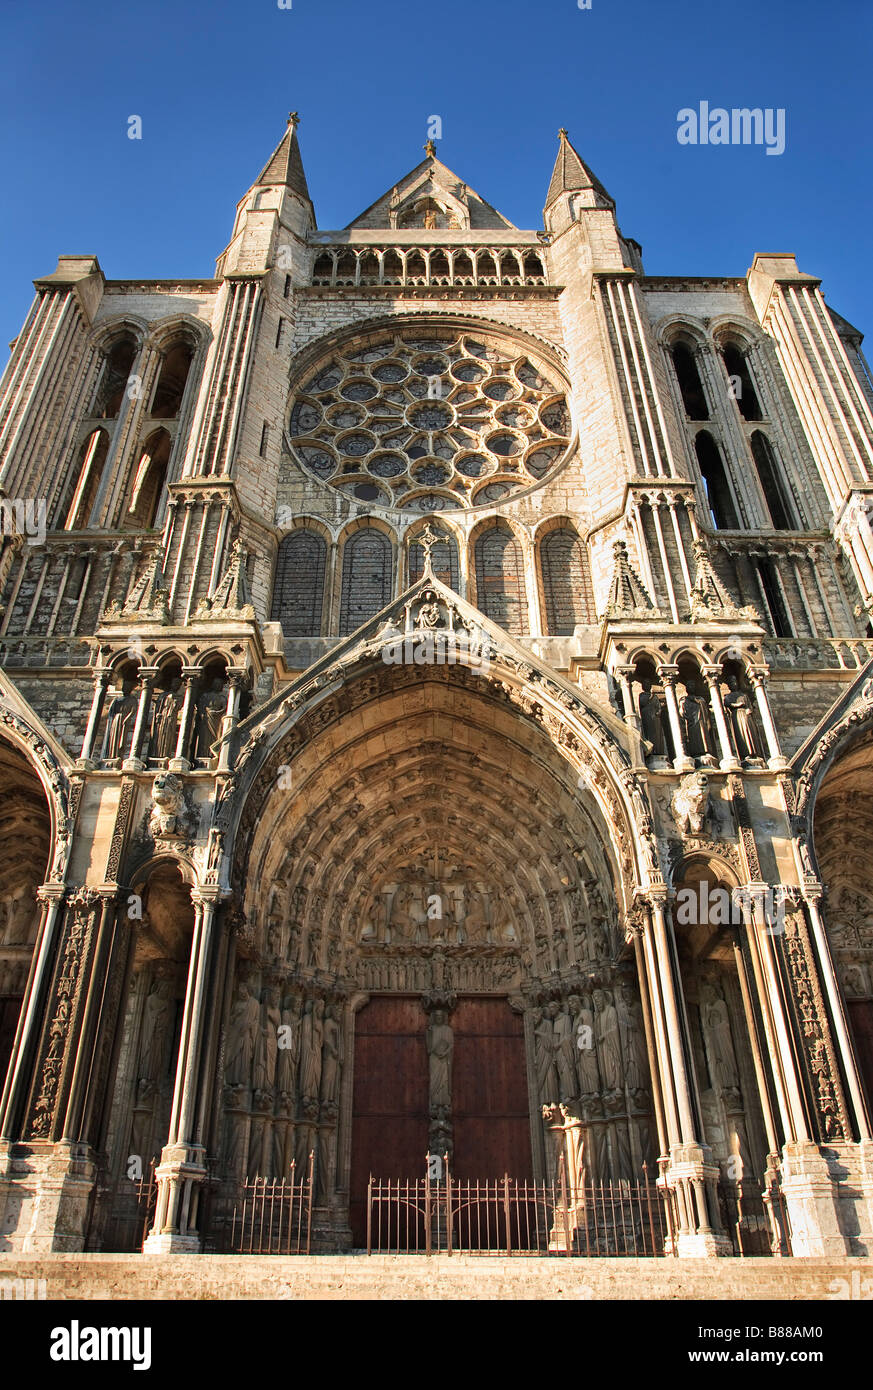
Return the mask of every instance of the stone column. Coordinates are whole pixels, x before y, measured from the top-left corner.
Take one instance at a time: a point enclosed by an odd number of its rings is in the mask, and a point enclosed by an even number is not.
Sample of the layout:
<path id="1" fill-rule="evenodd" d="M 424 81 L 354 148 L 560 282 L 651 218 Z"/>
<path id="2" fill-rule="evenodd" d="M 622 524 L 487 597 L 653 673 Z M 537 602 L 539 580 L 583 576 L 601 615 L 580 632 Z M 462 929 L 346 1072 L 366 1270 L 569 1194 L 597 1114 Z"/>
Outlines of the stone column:
<path id="1" fill-rule="evenodd" d="M 96 1174 L 93 1151 L 79 1136 L 76 1128 L 94 1054 L 94 1002 L 105 988 L 105 949 L 114 885 L 101 888 L 81 887 L 68 889 L 62 922 L 59 915 L 60 897 L 52 891 L 10 1073 L 3 1129 L 9 1134 L 0 1147 L 0 1219 L 8 1247 L 20 1253 L 83 1250 L 89 1205 Z"/>
<path id="2" fill-rule="evenodd" d="M 94 673 L 94 692 L 87 726 L 83 741 L 81 752 L 77 765 L 85 770 L 92 770 L 95 765 L 92 760 L 95 737 L 103 709 L 106 692 L 111 674 L 109 667 L 100 667 Z"/>
<path id="3" fill-rule="evenodd" d="M 142 748 L 151 700 L 152 686 L 159 673 L 158 668 L 141 666 L 139 672 L 141 687 L 129 757 L 122 763 L 123 771 L 140 771 L 145 769 L 147 764 L 141 757 Z"/>
<path id="4" fill-rule="evenodd" d="M 721 674 L 721 667 L 717 665 L 701 665 L 701 672 L 706 680 L 710 695 L 710 701 L 718 734 L 721 752 L 720 767 L 726 771 L 740 771 L 740 765 L 732 747 L 719 682 Z"/>
<path id="5" fill-rule="evenodd" d="M 734 956 L 758 1090 L 768 1147 L 766 1171 L 764 1175 L 765 1188 L 763 1198 L 771 1229 L 771 1252 L 775 1257 L 790 1254 L 789 1240 L 780 1199 L 780 1157 L 776 1118 L 771 1104 L 767 1078 L 767 1068 L 753 1005 L 752 985 L 748 973 L 739 934 L 735 931 L 733 935 Z"/>
<path id="6" fill-rule="evenodd" d="M 786 766 L 786 759 L 782 755 L 765 685 L 766 671 L 759 668 L 753 668 L 748 672 L 754 688 L 757 705 L 762 720 L 768 747 L 768 767 L 773 770 L 783 770 Z"/>
<path id="7" fill-rule="evenodd" d="M 197 1212 L 199 1191 L 206 1176 L 205 1155 L 198 1113 L 198 1096 L 203 1085 L 202 1064 L 204 1045 L 214 1004 L 216 913 L 221 896 L 220 889 L 201 889 L 192 891 L 195 917 L 168 1137 L 156 1173 L 158 1188 L 154 1224 L 143 1246 L 143 1253 L 162 1254 L 178 1252 L 198 1253 L 200 1249 L 200 1237 L 197 1230 Z"/>
<path id="8" fill-rule="evenodd" d="M 97 1026 L 101 1004 L 106 990 L 109 959 L 112 945 L 117 899 L 117 887 L 113 884 L 103 886 L 97 890 L 99 906 L 92 963 L 86 991 L 84 991 L 84 1007 L 79 1028 L 74 1062 L 61 1132 L 61 1142 L 83 1142 L 88 1138 L 82 1132 L 82 1122 L 88 1085 L 97 1052 Z"/>
<path id="9" fill-rule="evenodd" d="M 663 1174 L 668 1187 L 675 1190 L 680 1214 L 680 1228 L 677 1239 L 678 1254 L 690 1256 L 720 1256 L 731 1254 L 730 1241 L 721 1230 L 717 1194 L 719 1172 L 700 1129 L 700 1107 L 683 1001 L 677 992 L 678 971 L 672 929 L 666 917 L 666 888 L 649 890 L 646 895 L 651 921 L 653 962 L 657 973 L 664 1018 L 663 1027 L 669 1050 L 668 1064 L 672 1081 L 679 1127 L 680 1143 L 671 1145 L 669 1163 Z"/>
<path id="10" fill-rule="evenodd" d="M 675 749 L 674 769 L 682 772 L 694 770 L 694 761 L 687 755 L 684 745 L 681 721 L 675 689 L 675 680 L 678 673 L 678 666 L 666 664 L 657 668 L 658 674 L 663 682 L 669 721 Z"/>
<path id="11" fill-rule="evenodd" d="M 22 1003 L 14 1042 L 0 1104 L 0 1145 L 19 1137 L 23 1118 L 23 1111 L 32 1082 L 33 1056 L 38 1043 L 48 991 L 59 920 L 66 890 L 65 885 L 58 883 L 48 883 L 40 886 L 36 895 L 42 906 L 42 916 L 38 931 L 26 990 Z"/>
<path id="12" fill-rule="evenodd" d="M 614 668 L 613 674 L 619 686 L 622 702 L 624 720 L 640 733 L 641 730 L 641 720 L 634 707 L 631 683 L 635 670 L 634 665 L 621 665 Z"/>
<path id="13" fill-rule="evenodd" d="M 219 754 L 216 772 L 229 772 L 231 736 L 238 721 L 241 692 L 248 675 L 246 668 L 228 668 L 227 673 L 228 694 L 226 712 L 221 727 Z"/>
<path id="14" fill-rule="evenodd" d="M 175 772 L 188 772 L 192 764 L 189 756 L 191 736 L 191 730 L 197 683 L 202 674 L 201 667 L 183 667 L 184 694 L 177 741 L 174 757 L 168 762 L 168 770 Z"/>
<path id="15" fill-rule="evenodd" d="M 821 977 L 831 1014 L 842 1066 L 854 1114 L 854 1118 L 860 1140 L 865 1143 L 872 1140 L 873 1136 L 862 1087 L 855 1060 L 855 1053 L 849 1035 L 841 997 L 818 904 L 822 891 L 821 887 L 808 885 L 804 890 L 815 946 L 819 961 Z"/>

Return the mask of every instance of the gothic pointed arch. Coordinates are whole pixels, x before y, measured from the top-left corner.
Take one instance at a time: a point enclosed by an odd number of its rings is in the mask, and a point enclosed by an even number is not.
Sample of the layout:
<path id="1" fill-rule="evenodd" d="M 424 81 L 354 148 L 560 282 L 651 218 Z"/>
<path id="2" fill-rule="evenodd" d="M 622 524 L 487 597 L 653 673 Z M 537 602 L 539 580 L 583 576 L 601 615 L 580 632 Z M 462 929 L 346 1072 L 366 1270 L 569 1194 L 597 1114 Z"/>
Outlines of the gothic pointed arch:
<path id="1" fill-rule="evenodd" d="M 313 526 L 293 530 L 280 540 L 277 557 L 271 611 L 271 620 L 280 622 L 286 637 L 315 637 L 324 630 L 323 616 L 326 581 L 328 547 L 326 539 Z"/>
<path id="2" fill-rule="evenodd" d="M 515 637 L 529 630 L 528 601 L 525 576 L 524 554 L 521 542 L 514 529 L 503 518 L 498 518 L 480 530 L 474 541 L 473 556 L 477 602 L 480 609 Z"/>

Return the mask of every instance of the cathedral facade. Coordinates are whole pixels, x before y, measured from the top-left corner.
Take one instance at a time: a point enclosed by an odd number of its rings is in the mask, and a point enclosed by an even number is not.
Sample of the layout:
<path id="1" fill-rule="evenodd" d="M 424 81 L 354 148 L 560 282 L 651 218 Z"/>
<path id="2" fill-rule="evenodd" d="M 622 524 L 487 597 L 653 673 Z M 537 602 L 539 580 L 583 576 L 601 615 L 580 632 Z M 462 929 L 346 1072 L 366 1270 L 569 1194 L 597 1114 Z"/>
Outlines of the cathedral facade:
<path id="1" fill-rule="evenodd" d="M 231 238 L 210 281 L 107 281 L 94 256 L 67 256 L 41 281 L 0 387 L 0 1080 L 0 1249 L 201 1251 L 219 1198 L 254 1176 L 280 1179 L 312 1162 L 316 1248 L 356 1248 L 363 1242 L 368 1177 L 419 1178 L 429 1155 L 447 1156 L 461 1177 L 547 1179 L 555 1172 L 548 1117 L 572 1117 L 586 1182 L 631 1183 L 649 1172 L 672 1203 L 671 1247 L 684 1256 L 730 1254 L 724 1191 L 760 1214 L 774 1255 L 868 1254 L 873 1248 L 873 899 L 867 855 L 873 842 L 873 389 L 856 330 L 825 303 L 818 280 L 786 253 L 756 255 L 745 278 L 648 277 L 639 244 L 620 232 L 614 202 L 562 131 L 540 230 L 519 230 L 440 161 L 435 150 L 342 231 L 317 229 L 293 117 L 262 173 L 238 204 Z M 154 1163 L 157 1194 L 144 1242 L 124 1235 L 132 1186 Z"/>

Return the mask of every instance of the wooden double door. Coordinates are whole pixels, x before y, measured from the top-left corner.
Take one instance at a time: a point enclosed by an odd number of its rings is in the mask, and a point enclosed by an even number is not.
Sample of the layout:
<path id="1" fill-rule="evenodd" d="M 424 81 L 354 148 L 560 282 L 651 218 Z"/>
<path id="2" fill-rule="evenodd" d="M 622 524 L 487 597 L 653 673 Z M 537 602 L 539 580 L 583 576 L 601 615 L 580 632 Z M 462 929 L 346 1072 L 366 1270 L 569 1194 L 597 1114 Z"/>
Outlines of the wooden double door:
<path id="1" fill-rule="evenodd" d="M 425 1175 L 429 1120 L 429 1072 L 426 1036 L 428 1017 L 418 996 L 375 996 L 356 1016 L 350 1193 L 351 1221 L 356 1247 L 366 1243 L 366 1202 L 368 1178 L 420 1178 Z M 503 998 L 461 997 L 449 1017 L 454 1037 L 452 1075 L 453 1174 L 459 1178 L 532 1177 L 530 1121 L 522 1020 Z"/>

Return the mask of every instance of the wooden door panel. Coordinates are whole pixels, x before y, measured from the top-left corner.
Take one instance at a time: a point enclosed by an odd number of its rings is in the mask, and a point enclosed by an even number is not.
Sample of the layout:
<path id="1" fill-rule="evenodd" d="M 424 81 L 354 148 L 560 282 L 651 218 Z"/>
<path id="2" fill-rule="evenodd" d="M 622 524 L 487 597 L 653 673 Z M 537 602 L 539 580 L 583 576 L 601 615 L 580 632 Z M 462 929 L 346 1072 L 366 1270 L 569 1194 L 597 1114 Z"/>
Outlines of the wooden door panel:
<path id="1" fill-rule="evenodd" d="M 3 996 L 0 1000 L 0 1090 L 2 1090 L 12 1052 L 22 1001 L 21 997 Z"/>
<path id="2" fill-rule="evenodd" d="M 376 997 L 356 1015 L 350 1189 L 350 1216 L 355 1244 L 360 1247 L 366 1244 L 366 1198 L 369 1175 L 384 1179 L 419 1177 L 425 1175 L 428 1134 L 428 1063 L 425 1040 L 426 1016 L 418 998 Z"/>
<path id="3" fill-rule="evenodd" d="M 854 1038 L 859 1069 L 867 1091 L 868 1100 L 873 1104 L 873 1001 L 869 1000 L 848 1001 L 848 1009 L 852 1031 Z"/>
<path id="4" fill-rule="evenodd" d="M 496 1178 L 508 1172 L 512 1178 L 532 1178 L 532 1166 L 523 1024 L 521 1018 L 511 1010 L 505 999 L 462 998 L 451 1016 L 455 1040 L 453 1068 L 454 1173 L 460 1178 Z"/>

